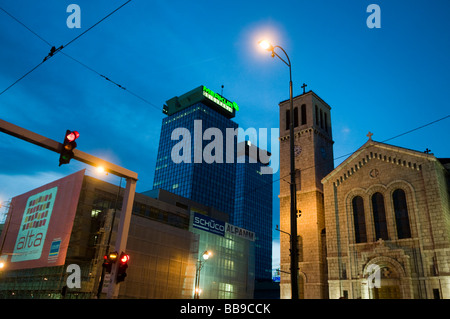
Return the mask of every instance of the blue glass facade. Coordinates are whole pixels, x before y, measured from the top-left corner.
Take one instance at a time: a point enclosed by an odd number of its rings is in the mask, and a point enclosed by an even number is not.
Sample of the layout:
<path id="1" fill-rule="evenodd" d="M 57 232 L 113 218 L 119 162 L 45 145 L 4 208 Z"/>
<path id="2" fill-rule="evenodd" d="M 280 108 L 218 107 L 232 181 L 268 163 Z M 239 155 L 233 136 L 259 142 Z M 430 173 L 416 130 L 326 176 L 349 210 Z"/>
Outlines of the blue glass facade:
<path id="1" fill-rule="evenodd" d="M 256 237 L 255 246 L 255 280 L 272 280 L 272 178 L 272 174 L 261 174 L 261 167 L 266 166 L 259 162 L 254 163 L 250 162 L 249 157 L 245 155 L 245 163 L 238 163 L 236 169 L 236 185 L 235 210 L 230 222 L 235 225 L 249 230 L 254 232 Z"/>
<path id="2" fill-rule="evenodd" d="M 230 141 L 226 141 L 226 128 L 237 129 L 238 125 L 228 118 L 200 102 L 185 108 L 163 119 L 154 178 L 153 189 L 160 188 L 195 201 L 204 205 L 209 206 L 228 214 L 232 216 L 234 209 L 234 202 L 236 178 L 236 162 L 235 158 L 231 163 L 226 163 L 226 142 L 233 143 L 234 154 L 236 154 L 237 137 L 235 135 Z M 202 150 L 213 141 L 202 137 L 207 128 L 217 128 L 221 132 L 223 139 L 222 159 L 224 163 L 206 163 L 202 157 L 201 162 L 195 163 L 195 150 Z M 190 160 L 178 163 L 172 159 L 172 151 L 176 145 L 184 141 L 184 149 L 176 155 L 190 154 Z M 172 141 L 172 133 L 178 128 L 185 128 L 189 134 L 182 137 L 176 135 Z M 201 131 L 196 132 L 194 126 L 195 120 L 201 120 Z M 201 146 L 194 144 L 201 140 Z"/>
<path id="3" fill-rule="evenodd" d="M 169 115 L 162 120 L 162 125 L 153 185 L 153 189 L 162 189 L 216 209 L 229 215 L 229 223 L 254 232 L 256 237 L 255 246 L 255 280 L 271 280 L 272 274 L 272 174 L 261 174 L 261 168 L 265 165 L 258 161 L 250 160 L 248 154 L 242 155 L 246 160 L 242 163 L 238 163 L 238 155 L 237 138 L 234 134 L 227 137 L 227 129 L 231 129 L 234 133 L 239 126 L 230 119 L 235 115 L 223 110 L 216 100 L 213 105 L 210 99 L 205 99 L 200 87 L 179 97 L 175 97 L 168 101 L 164 108 L 164 113 Z M 208 129 L 217 129 L 222 139 L 222 150 L 221 162 L 207 163 L 203 157 L 198 161 L 199 150 L 208 154 L 211 147 L 217 136 L 207 137 L 205 133 Z M 230 155 L 226 151 L 230 149 L 228 144 L 232 144 L 233 154 L 230 162 Z M 202 121 L 200 130 L 197 122 Z M 218 155 L 216 149 L 214 155 Z"/>

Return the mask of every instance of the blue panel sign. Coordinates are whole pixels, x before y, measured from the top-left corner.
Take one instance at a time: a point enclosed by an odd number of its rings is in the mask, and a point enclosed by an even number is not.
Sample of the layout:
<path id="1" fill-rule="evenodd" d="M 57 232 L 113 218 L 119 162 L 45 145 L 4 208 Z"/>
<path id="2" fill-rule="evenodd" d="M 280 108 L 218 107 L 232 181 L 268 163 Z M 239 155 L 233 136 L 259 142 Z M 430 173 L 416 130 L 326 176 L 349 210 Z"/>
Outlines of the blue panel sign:
<path id="1" fill-rule="evenodd" d="M 217 220 L 207 216 L 194 212 L 193 225 L 194 228 L 200 229 L 217 235 L 224 236 L 225 232 L 225 222 Z"/>
<path id="2" fill-rule="evenodd" d="M 51 244 L 49 255 L 49 259 L 53 258 L 58 256 L 60 250 L 61 240 L 59 237 L 58 239 L 54 239 Z"/>

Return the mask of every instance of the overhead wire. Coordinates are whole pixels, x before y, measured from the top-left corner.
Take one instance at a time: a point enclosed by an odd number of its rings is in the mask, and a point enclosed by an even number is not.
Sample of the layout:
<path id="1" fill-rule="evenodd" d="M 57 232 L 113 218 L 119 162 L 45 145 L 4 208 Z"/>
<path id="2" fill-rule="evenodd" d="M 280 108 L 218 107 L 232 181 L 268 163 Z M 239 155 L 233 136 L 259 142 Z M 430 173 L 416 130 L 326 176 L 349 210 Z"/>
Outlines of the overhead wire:
<path id="1" fill-rule="evenodd" d="M 132 0 L 128 0 L 89 28 L 60 48 L 56 49 L 54 53 L 59 52 L 63 53 L 66 56 L 84 67 L 100 76 L 106 80 L 114 84 L 118 87 L 124 90 L 152 106 L 160 110 L 157 106 L 147 100 L 127 89 L 123 86 L 88 66 L 84 63 L 74 58 L 61 50 L 69 45 L 93 28 L 113 14 L 130 2 Z M 446 116 L 415 128 L 392 137 L 380 142 L 383 143 L 405 135 L 415 131 L 426 127 L 446 119 L 450 117 L 450 115 L 446 115 Z M 35 32 L 7 11 L 0 7 L 0 9 L 44 42 L 50 46 L 52 46 L 49 42 Z M 46 58 L 44 60 L 0 93 L 0 95 L 2 94 L 14 85 L 36 69 L 46 61 Z M 290 173 L 286 175 L 254 188 L 249 191 L 255 191 L 258 189 L 282 180 L 290 175 Z M 333 158 L 333 161 L 345 157 L 350 157 L 359 150 L 359 149 L 352 152 Z M 296 169 L 302 171 L 320 166 L 317 164 L 309 167 Z"/>
<path id="2" fill-rule="evenodd" d="M 55 53 L 61 52 L 62 49 L 65 48 L 71 44 L 99 24 L 105 20 L 120 9 L 130 2 L 132 0 L 128 0 L 90 27 L 84 31 L 64 45 L 62 45 L 58 48 L 56 48 L 50 44 L 50 43 L 27 26 L 18 19 L 4 9 L 4 8 L 0 7 L 0 9 L 17 22 L 23 26 L 32 33 L 40 39 L 47 44 L 52 47 L 50 53 L 38 64 L 19 78 L 6 88 L 0 92 L 0 96 L 7 91 L 39 67 L 50 58 L 54 56 Z"/>
<path id="3" fill-rule="evenodd" d="M 107 81 L 108 81 L 115 85 L 119 88 L 138 98 L 144 102 L 148 104 L 153 107 L 159 111 L 161 111 L 161 107 L 156 106 L 155 104 L 151 102 L 139 95 L 131 91 L 122 85 L 112 80 L 108 77 L 102 74 L 91 67 L 64 52 L 61 52 L 62 54 L 76 62 L 87 69 L 101 77 Z"/>
<path id="4" fill-rule="evenodd" d="M 448 118 L 450 118 L 450 114 L 440 118 L 423 125 L 419 126 L 415 128 L 394 136 L 384 140 L 379 143 L 384 143 L 386 142 L 405 135 L 426 127 L 434 124 L 444 120 Z M 246 196 L 250 192 L 256 191 L 259 189 L 275 183 L 282 180 L 289 184 L 291 182 L 284 180 L 284 179 L 290 176 L 290 172 L 288 174 L 272 181 L 258 186 L 252 189 L 248 192 L 246 192 Z M 352 152 L 333 158 L 333 161 L 344 157 L 348 158 L 357 152 L 357 151 L 361 149 L 359 147 L 358 149 Z M 304 168 L 298 168 L 294 171 L 303 171 L 317 167 L 319 167 L 324 164 L 317 164 Z M 373 146 L 375 145 L 371 145 L 369 146 Z"/>

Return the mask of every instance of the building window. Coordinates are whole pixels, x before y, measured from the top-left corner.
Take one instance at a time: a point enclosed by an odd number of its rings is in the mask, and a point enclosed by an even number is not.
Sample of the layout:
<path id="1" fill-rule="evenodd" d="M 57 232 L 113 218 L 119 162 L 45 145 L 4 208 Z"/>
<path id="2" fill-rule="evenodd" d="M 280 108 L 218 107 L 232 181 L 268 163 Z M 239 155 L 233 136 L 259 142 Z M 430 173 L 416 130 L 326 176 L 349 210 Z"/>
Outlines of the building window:
<path id="1" fill-rule="evenodd" d="M 306 113 L 306 106 L 304 103 L 301 107 L 301 125 L 303 125 L 307 124 Z"/>
<path id="2" fill-rule="evenodd" d="M 323 113 L 321 109 L 320 112 L 320 127 L 323 128 Z"/>
<path id="3" fill-rule="evenodd" d="M 290 128 L 290 110 L 286 110 L 286 130 L 289 130 Z"/>
<path id="4" fill-rule="evenodd" d="M 385 208 L 383 195 L 378 192 L 372 195 L 372 199 L 373 217 L 375 229 L 376 239 L 377 240 L 379 239 L 388 240 L 387 226 Z"/>
<path id="5" fill-rule="evenodd" d="M 327 113 L 324 113 L 324 121 L 325 131 L 328 132 L 328 124 Z"/>
<path id="6" fill-rule="evenodd" d="M 356 243 L 360 243 L 367 242 L 366 228 L 365 221 L 364 209 L 364 205 L 362 197 L 358 196 L 357 196 L 352 199 L 353 212 L 354 221 L 355 235 L 355 241 Z"/>
<path id="7" fill-rule="evenodd" d="M 319 117 L 318 108 L 316 104 L 315 106 L 315 113 L 316 121 L 316 125 L 319 126 Z"/>
<path id="8" fill-rule="evenodd" d="M 294 127 L 298 127 L 298 109 L 296 106 L 294 109 Z"/>
<path id="9" fill-rule="evenodd" d="M 411 238 L 411 233 L 409 219 L 405 193 L 403 189 L 398 189 L 393 192 L 392 198 L 393 196 L 393 201 L 395 216 L 397 230 L 397 234 L 399 239 L 407 238 Z"/>

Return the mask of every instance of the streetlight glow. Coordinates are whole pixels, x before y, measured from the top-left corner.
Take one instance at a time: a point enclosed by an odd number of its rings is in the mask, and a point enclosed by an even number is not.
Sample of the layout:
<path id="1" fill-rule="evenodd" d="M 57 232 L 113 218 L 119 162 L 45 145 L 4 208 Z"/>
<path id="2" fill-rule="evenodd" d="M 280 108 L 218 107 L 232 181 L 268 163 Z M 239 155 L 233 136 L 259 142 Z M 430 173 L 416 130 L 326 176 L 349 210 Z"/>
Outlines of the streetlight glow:
<path id="1" fill-rule="evenodd" d="M 257 43 L 264 49 L 268 51 L 272 51 L 273 50 L 273 46 L 267 41 L 266 40 L 262 40 Z"/>
<path id="2" fill-rule="evenodd" d="M 200 276 L 201 270 L 208 259 L 212 256 L 212 252 L 207 250 L 205 250 L 202 255 L 203 261 L 199 258 L 197 261 L 197 265 L 195 281 L 194 298 L 195 299 L 199 299 L 202 290 L 200 287 Z"/>
<path id="3" fill-rule="evenodd" d="M 204 260 L 208 260 L 212 255 L 212 252 L 210 251 L 206 251 L 202 254 L 204 255 L 202 256 Z"/>

